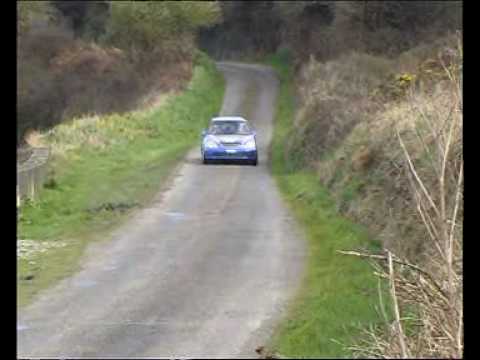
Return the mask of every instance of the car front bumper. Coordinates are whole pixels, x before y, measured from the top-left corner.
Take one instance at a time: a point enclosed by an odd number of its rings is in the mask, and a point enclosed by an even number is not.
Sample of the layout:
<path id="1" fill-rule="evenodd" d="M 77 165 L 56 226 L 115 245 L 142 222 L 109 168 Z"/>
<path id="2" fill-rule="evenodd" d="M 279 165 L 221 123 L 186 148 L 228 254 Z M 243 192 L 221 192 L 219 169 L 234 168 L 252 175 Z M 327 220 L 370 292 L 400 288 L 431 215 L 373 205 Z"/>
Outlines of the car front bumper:
<path id="1" fill-rule="evenodd" d="M 232 149 L 227 149 L 217 148 L 215 149 L 205 149 L 203 155 L 205 160 L 257 160 L 257 150 Z"/>

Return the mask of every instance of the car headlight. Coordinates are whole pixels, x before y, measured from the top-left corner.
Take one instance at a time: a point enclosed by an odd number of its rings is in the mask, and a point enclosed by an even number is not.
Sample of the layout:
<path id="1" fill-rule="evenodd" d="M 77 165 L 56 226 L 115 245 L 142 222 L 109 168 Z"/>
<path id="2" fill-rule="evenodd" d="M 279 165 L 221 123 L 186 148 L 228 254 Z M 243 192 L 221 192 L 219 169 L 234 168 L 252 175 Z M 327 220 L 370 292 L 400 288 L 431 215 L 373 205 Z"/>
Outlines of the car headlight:
<path id="1" fill-rule="evenodd" d="M 248 140 L 242 145 L 247 149 L 255 149 L 256 147 L 256 143 L 254 138 L 252 138 Z"/>
<path id="2" fill-rule="evenodd" d="M 212 138 L 208 138 L 204 140 L 204 147 L 207 148 L 214 148 L 218 147 L 218 143 L 213 139 Z"/>

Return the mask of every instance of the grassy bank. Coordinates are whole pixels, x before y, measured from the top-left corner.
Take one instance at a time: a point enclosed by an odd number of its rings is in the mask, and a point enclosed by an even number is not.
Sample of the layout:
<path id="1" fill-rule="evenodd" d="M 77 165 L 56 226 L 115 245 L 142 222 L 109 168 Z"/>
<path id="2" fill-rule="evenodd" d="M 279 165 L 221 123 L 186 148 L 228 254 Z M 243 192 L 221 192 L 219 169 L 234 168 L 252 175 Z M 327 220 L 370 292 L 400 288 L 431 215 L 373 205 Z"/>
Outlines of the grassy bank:
<path id="1" fill-rule="evenodd" d="M 338 254 L 336 250 L 353 249 L 375 249 L 379 247 L 378 243 L 370 239 L 364 229 L 340 216 L 337 212 L 335 204 L 327 191 L 318 180 L 318 175 L 307 170 L 300 170 L 295 154 L 287 156 L 284 151 L 293 123 L 295 109 L 294 104 L 293 88 L 287 54 L 278 54 L 268 60 L 280 76 L 281 86 L 277 103 L 276 124 L 271 151 L 272 171 L 282 192 L 298 221 L 304 229 L 308 242 L 308 261 L 302 285 L 285 318 L 277 330 L 270 346 L 271 350 L 283 356 L 292 357 L 342 357 L 351 355 L 345 347 L 360 337 L 362 328 L 379 320 L 375 307 L 378 293 L 376 280 L 369 265 L 357 259 Z"/>
<path id="2" fill-rule="evenodd" d="M 38 135 L 38 141 L 50 147 L 52 151 L 51 175 L 37 202 L 23 205 L 19 217 L 17 229 L 19 239 L 27 239 L 36 247 L 45 249 L 44 253 L 31 251 L 30 256 L 22 256 L 18 261 L 18 305 L 26 305 L 38 291 L 75 271 L 85 246 L 91 241 L 105 238 L 109 230 L 123 220 L 130 211 L 147 203 L 153 194 L 158 191 L 173 167 L 198 140 L 200 131 L 206 124 L 211 116 L 219 111 L 223 97 L 224 87 L 223 78 L 209 59 L 202 55 L 198 57 L 191 82 L 187 90 L 179 94 L 171 94 L 164 97 L 160 104 L 155 107 L 126 114 L 78 119 L 57 126 L 51 131 Z"/>

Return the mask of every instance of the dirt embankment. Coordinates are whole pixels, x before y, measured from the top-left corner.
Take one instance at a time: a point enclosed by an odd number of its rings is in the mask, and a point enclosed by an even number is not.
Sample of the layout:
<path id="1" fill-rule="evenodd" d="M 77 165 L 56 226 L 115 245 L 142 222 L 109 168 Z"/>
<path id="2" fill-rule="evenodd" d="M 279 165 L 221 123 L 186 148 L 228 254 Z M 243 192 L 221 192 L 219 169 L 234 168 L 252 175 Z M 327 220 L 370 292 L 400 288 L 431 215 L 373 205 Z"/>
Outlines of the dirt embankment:
<path id="1" fill-rule="evenodd" d="M 409 354 L 415 357 L 460 357 L 463 350 L 462 286 L 463 200 L 463 95 L 461 90 L 463 61 L 461 34 L 454 34 L 413 48 L 402 53 L 396 59 L 353 52 L 327 62 L 320 62 L 313 59 L 303 67 L 298 76 L 300 106 L 285 154 L 296 154 L 286 158 L 294 169 L 308 169 L 317 173 L 318 179 L 329 189 L 336 201 L 339 211 L 355 221 L 366 225 L 373 237 L 381 240 L 383 247 L 400 258 L 417 265 L 429 273 L 443 293 L 450 294 L 443 300 L 421 284 L 418 273 L 400 269 L 395 280 L 402 313 L 414 311 L 419 329 L 404 338 L 405 345 L 400 346 L 397 336 L 378 334 L 385 342 L 372 341 L 372 346 L 364 354 L 392 357 Z M 455 338 L 447 334 L 457 334 Z"/>

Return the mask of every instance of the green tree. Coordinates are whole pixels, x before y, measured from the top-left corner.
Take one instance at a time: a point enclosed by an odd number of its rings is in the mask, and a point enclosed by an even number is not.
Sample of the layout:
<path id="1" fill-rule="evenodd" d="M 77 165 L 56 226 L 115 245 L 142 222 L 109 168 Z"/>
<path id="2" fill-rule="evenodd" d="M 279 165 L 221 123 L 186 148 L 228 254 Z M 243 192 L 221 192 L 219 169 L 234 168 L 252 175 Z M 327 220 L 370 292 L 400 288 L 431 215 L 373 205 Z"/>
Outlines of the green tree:
<path id="1" fill-rule="evenodd" d="M 30 26 L 32 21 L 36 19 L 43 20 L 49 20 L 53 15 L 53 10 L 51 6 L 50 1 L 17 1 L 17 27 L 19 35 L 23 35 L 28 30 Z"/>
<path id="2" fill-rule="evenodd" d="M 221 17 L 221 12 L 218 2 L 182 1 L 111 1 L 110 6 L 110 15 L 107 25 L 106 40 L 111 43 L 126 50 L 144 52 L 152 52 L 159 49 L 174 51 L 174 45 L 186 37 L 192 36 L 198 28 L 210 26 L 220 21 Z"/>
<path id="3" fill-rule="evenodd" d="M 51 2 L 54 8 L 57 9 L 68 23 L 76 36 L 85 38 L 89 40 L 97 40 L 99 36 L 104 34 L 105 30 L 105 25 L 109 15 L 109 2 L 104 0 L 100 1 L 89 1 L 53 0 Z"/>

